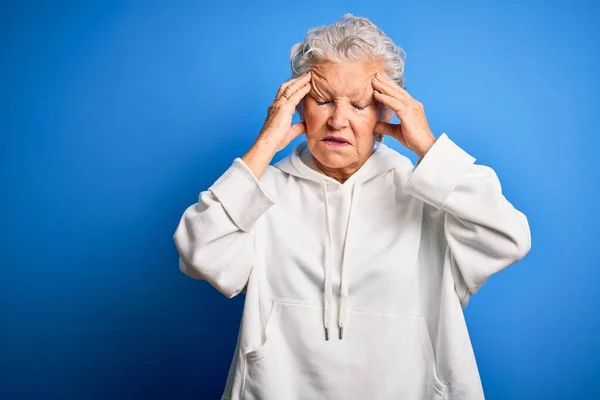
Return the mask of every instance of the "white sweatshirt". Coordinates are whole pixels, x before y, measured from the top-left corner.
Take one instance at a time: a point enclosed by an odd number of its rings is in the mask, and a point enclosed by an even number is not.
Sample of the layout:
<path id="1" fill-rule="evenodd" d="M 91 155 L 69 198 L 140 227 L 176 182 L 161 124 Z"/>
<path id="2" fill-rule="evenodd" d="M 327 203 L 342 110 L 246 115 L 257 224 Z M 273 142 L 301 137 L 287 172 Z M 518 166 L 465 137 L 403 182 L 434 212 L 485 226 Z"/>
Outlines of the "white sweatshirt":
<path id="1" fill-rule="evenodd" d="M 443 133 L 415 167 L 408 158 L 381 143 L 366 163 L 342 185 L 318 171 L 305 142 L 298 145 L 290 156 L 269 167 L 259 181 L 239 157 L 234 160 L 230 168 L 184 212 L 173 237 L 180 256 L 179 269 L 191 277 L 205 280 L 230 299 L 244 290 L 246 295 L 238 339 L 222 400 L 289 400 L 484 399 L 484 395 L 462 308 L 491 275 L 522 259 L 532 246 L 527 218 L 503 196 L 499 180 L 492 168 L 475 164 L 475 159 Z"/>

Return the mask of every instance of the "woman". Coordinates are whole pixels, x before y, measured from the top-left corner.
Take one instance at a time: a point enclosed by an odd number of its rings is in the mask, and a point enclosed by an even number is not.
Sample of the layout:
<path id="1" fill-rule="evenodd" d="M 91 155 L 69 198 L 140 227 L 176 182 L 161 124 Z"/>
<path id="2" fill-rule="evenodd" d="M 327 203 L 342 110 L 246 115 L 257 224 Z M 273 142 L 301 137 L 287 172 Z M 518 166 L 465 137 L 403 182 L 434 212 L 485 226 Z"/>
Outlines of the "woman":
<path id="1" fill-rule="evenodd" d="M 484 395 L 462 310 L 475 292 L 493 274 L 520 260 L 530 250 L 530 233 L 527 218 L 504 198 L 498 177 L 490 167 L 474 164 L 475 159 L 443 133 L 437 140 L 429 128 L 422 104 L 407 94 L 403 77 L 405 53 L 369 20 L 346 14 L 336 24 L 311 29 L 291 51 L 293 78 L 281 85 L 257 140 L 242 158 L 236 158 L 229 169 L 185 211 L 173 236 L 180 256 L 179 267 L 186 275 L 207 281 L 230 299 L 245 290 L 246 296 L 239 336 L 223 399 L 293 400 L 298 399 L 484 399 Z M 417 154 L 420 160 L 415 166 L 408 158 L 379 142 L 382 134 L 389 135 Z M 291 155 L 271 167 L 272 157 L 303 132 L 307 140 L 296 147 Z M 303 121 L 290 125 L 295 109 Z M 402 123 L 389 124 L 394 111 Z"/>

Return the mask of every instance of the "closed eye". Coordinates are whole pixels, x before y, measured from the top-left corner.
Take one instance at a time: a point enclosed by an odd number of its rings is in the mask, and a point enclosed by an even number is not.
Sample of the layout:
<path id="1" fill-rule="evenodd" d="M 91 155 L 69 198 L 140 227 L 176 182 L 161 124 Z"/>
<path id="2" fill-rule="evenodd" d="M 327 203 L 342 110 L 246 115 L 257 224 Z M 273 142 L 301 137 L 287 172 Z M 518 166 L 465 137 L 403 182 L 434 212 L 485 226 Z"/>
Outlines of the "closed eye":
<path id="1" fill-rule="evenodd" d="M 318 105 L 321 106 L 325 105 L 329 103 L 333 103 L 330 101 L 322 101 L 324 102 L 317 101 L 315 100 Z M 364 106 L 352 105 L 358 110 L 363 110 L 368 107 L 368 105 Z"/>

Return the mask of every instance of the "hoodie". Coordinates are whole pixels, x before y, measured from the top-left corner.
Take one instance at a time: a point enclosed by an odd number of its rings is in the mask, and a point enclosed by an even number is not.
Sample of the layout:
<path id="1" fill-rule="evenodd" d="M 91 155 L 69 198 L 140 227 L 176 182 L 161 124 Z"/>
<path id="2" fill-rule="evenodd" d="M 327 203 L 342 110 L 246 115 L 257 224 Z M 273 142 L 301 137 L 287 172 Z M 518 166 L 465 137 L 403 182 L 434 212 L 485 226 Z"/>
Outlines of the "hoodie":
<path id="1" fill-rule="evenodd" d="M 368 160 L 343 184 L 323 174 L 315 164 L 306 142 L 298 144 L 289 156 L 268 167 L 259 181 L 239 157 L 226 171 L 185 210 L 174 234 L 181 271 L 192 278 L 205 280 L 229 298 L 245 292 L 245 302 L 238 337 L 222 400 L 286 400 L 485 399 L 463 312 L 472 295 L 494 274 L 522 259 L 532 246 L 527 218 L 503 196 L 499 180 L 492 168 L 482 165 L 443 133 L 416 166 L 406 157 L 383 144 L 377 144 Z"/>

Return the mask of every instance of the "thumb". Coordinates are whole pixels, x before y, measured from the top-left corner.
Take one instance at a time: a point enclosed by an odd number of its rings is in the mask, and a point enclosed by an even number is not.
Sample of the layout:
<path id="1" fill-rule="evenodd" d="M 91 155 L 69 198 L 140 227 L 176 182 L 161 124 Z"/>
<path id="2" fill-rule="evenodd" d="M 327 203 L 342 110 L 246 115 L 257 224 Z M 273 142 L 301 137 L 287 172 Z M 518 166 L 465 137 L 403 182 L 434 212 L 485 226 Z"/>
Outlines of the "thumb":
<path id="1" fill-rule="evenodd" d="M 301 135 L 301 134 L 306 132 L 306 125 L 304 121 L 300 121 L 290 127 L 289 134 L 290 139 L 293 139 Z"/>
<path id="2" fill-rule="evenodd" d="M 376 125 L 374 129 L 375 132 L 384 134 L 390 136 L 394 137 L 397 136 L 397 133 L 400 128 L 400 125 L 396 124 L 392 124 L 384 121 L 379 121 Z"/>

